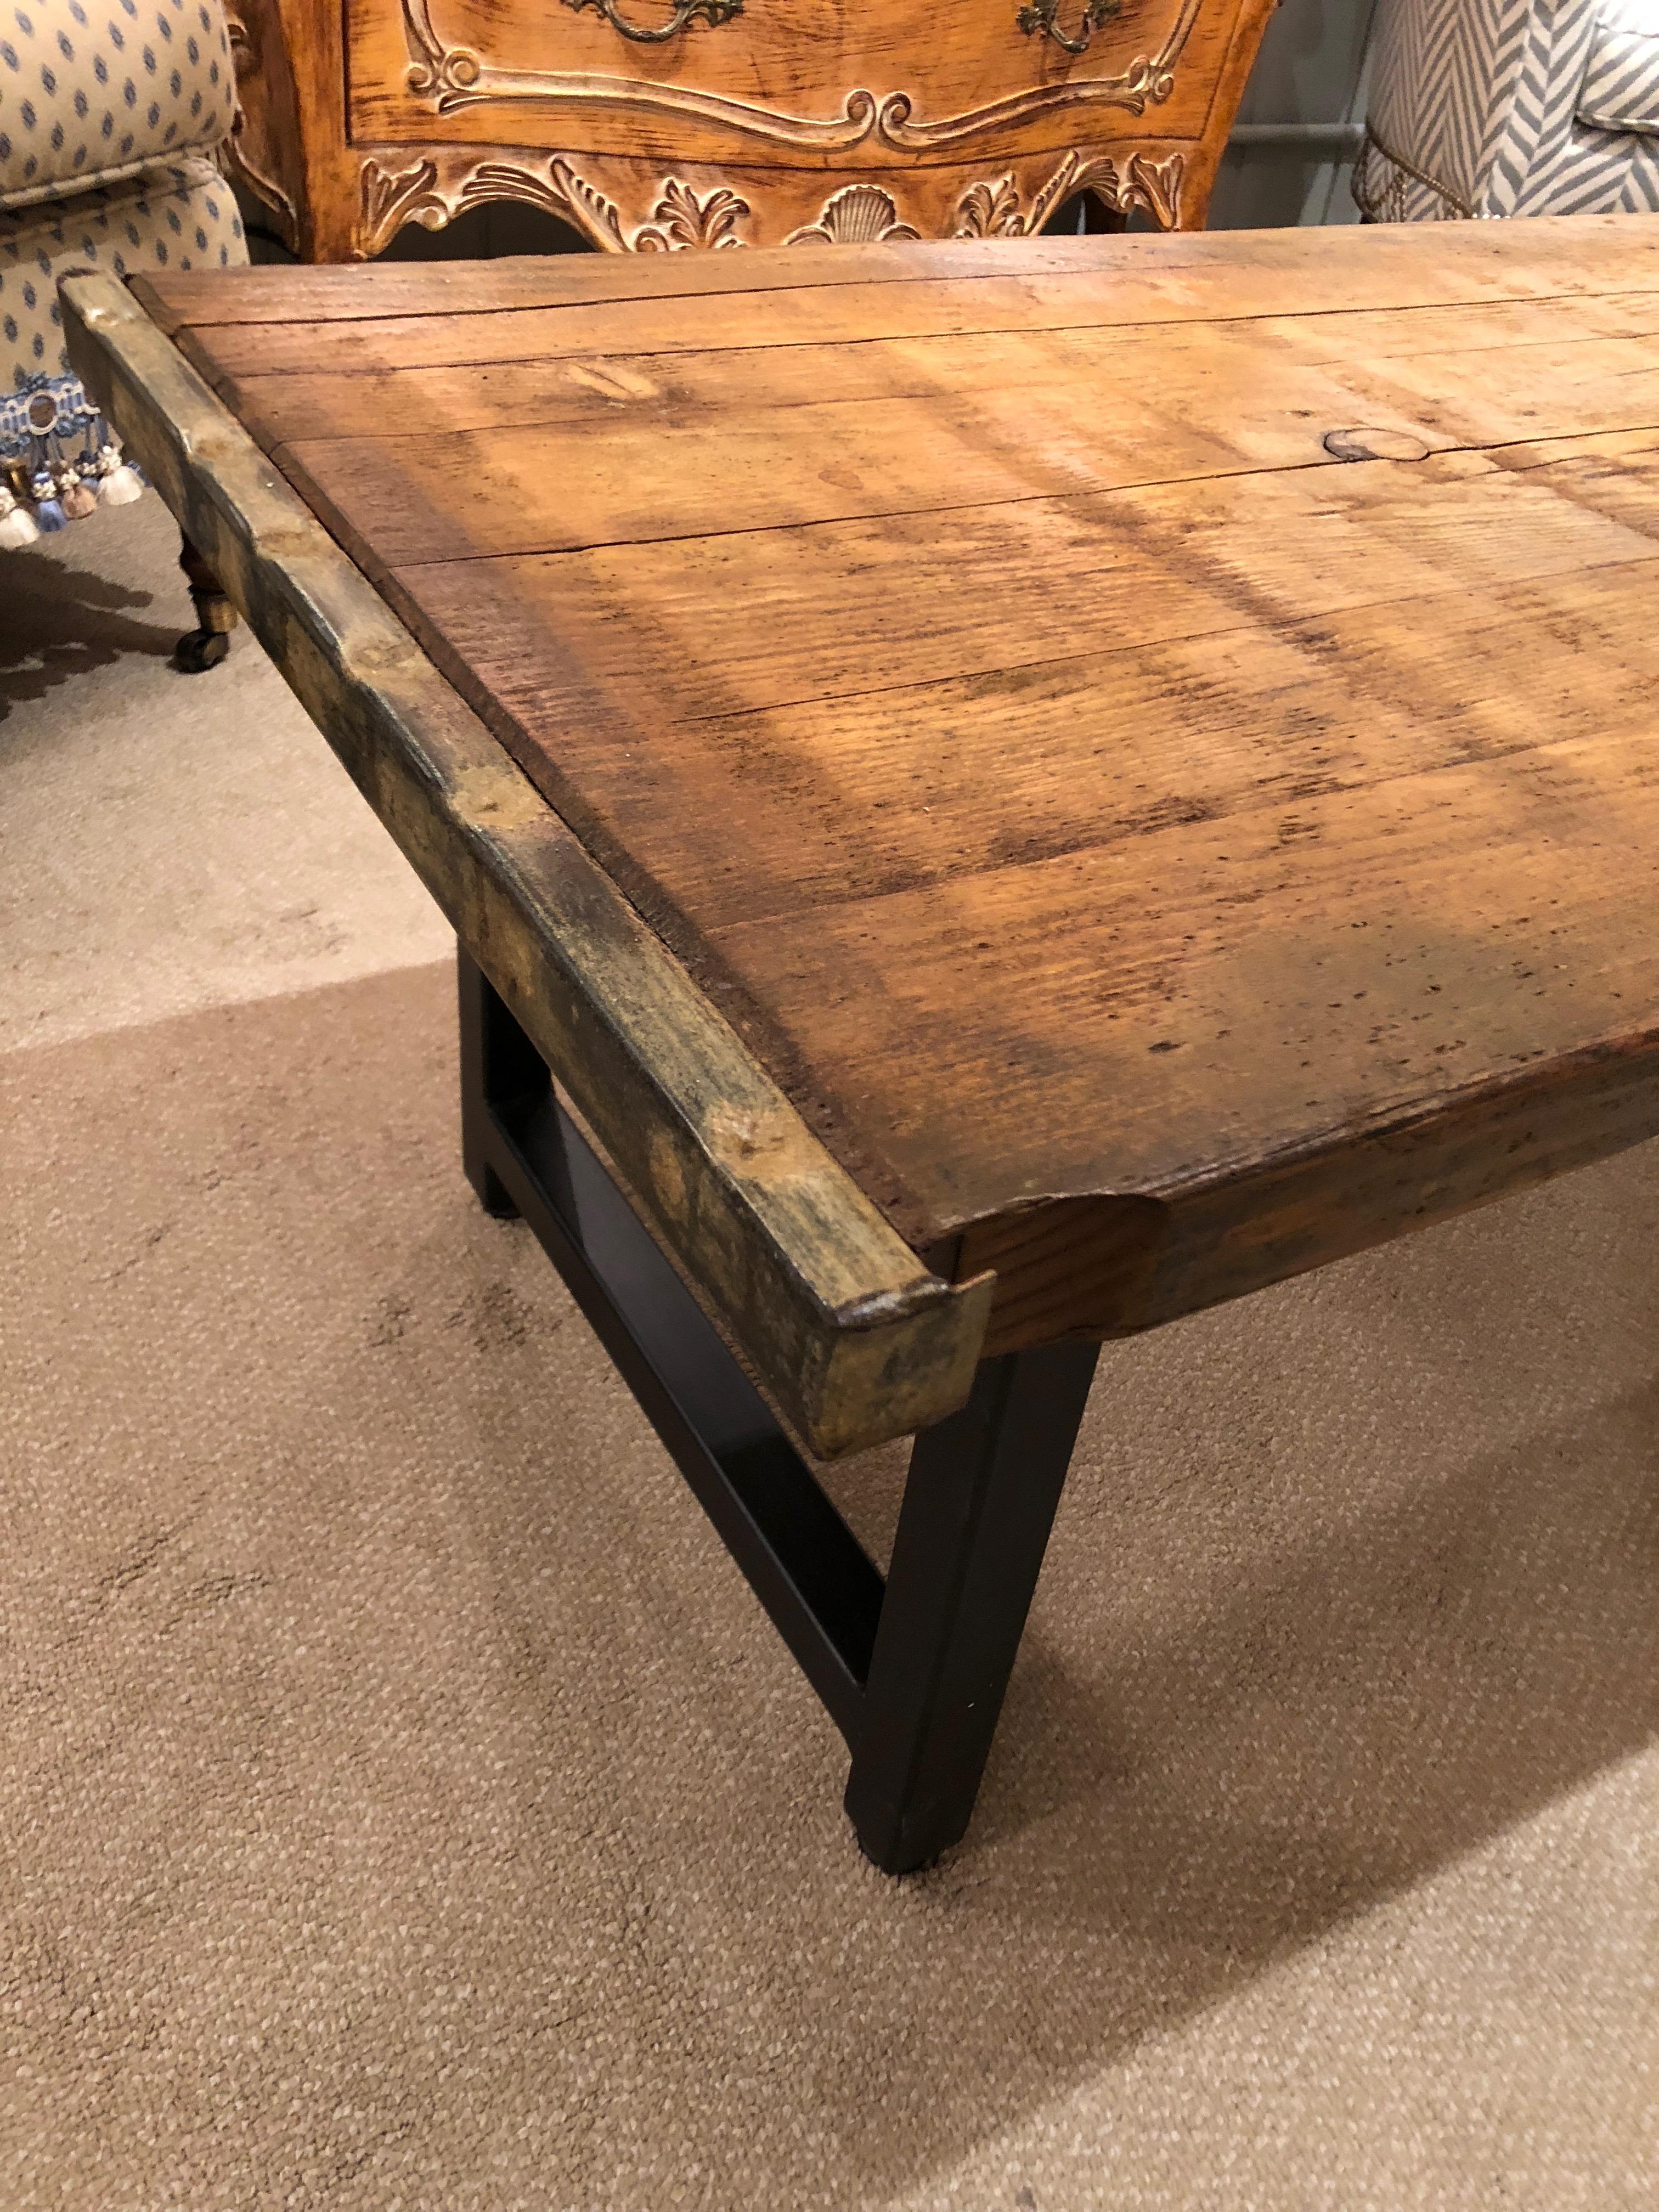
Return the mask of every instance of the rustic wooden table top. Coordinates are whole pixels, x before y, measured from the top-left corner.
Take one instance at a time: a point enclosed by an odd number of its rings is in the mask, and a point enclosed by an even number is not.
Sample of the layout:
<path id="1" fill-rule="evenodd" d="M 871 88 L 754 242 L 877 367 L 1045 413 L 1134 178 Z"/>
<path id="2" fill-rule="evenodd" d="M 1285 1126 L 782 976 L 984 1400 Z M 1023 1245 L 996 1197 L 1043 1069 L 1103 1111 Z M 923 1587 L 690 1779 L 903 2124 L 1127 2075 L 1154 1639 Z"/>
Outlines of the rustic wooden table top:
<path id="1" fill-rule="evenodd" d="M 1659 226 L 1636 217 L 1255 234 L 235 272 L 143 280 L 135 293 L 726 1020 L 848 1177 L 932 1270 L 958 1281 L 995 1269 L 988 1349 L 1139 1328 L 1262 1285 L 1645 1137 L 1659 1127 Z M 141 406 L 116 407 L 148 463 Z"/>

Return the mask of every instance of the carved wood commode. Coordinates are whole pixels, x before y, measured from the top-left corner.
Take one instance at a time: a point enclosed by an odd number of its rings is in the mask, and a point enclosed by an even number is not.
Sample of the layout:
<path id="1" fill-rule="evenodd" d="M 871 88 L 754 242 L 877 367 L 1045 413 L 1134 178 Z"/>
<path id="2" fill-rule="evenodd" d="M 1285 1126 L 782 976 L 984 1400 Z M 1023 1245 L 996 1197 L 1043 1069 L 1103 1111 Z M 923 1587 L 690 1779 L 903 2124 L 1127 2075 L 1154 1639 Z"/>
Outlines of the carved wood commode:
<path id="1" fill-rule="evenodd" d="M 231 161 L 291 249 L 308 261 L 373 258 L 410 222 L 434 229 L 488 200 L 522 200 L 555 214 L 600 247 L 620 251 L 1034 234 L 1075 193 L 1087 191 L 1110 224 L 1141 210 L 1164 228 L 1200 227 L 1222 149 L 1273 0 L 974 0 L 949 9 L 923 0 L 855 9 L 793 0 L 234 0 L 229 11 L 242 112 Z"/>

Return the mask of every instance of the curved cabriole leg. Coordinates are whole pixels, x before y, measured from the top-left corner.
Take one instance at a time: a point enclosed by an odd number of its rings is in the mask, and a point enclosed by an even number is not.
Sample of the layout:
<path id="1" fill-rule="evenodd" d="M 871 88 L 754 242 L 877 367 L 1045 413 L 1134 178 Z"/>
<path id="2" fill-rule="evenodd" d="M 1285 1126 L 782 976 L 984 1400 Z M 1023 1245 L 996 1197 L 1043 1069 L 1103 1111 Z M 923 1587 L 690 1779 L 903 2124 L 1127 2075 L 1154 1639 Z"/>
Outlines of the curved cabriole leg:
<path id="1" fill-rule="evenodd" d="M 216 574 L 187 538 L 182 543 L 179 565 L 186 578 L 199 628 L 180 638 L 175 649 L 174 664 L 184 672 L 201 672 L 223 661 L 229 651 L 230 634 L 238 623 L 235 609 L 223 591 Z"/>

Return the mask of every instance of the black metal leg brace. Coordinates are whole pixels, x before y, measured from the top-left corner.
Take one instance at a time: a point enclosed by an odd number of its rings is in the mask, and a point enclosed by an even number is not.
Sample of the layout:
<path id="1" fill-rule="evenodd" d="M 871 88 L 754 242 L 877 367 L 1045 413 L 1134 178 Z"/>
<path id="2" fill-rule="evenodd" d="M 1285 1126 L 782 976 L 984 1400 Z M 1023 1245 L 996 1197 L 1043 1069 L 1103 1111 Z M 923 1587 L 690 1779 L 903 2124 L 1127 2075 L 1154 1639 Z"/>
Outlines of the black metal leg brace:
<path id="1" fill-rule="evenodd" d="M 1054 1346 L 984 1361 L 966 1407 L 916 1438 L 886 1584 L 807 1466 L 558 1102 L 542 1059 L 475 963 L 459 956 L 464 1166 L 483 1206 L 495 1215 L 522 1214 L 536 1233 L 848 1741 L 853 1756 L 846 1805 L 866 1855 L 890 1875 L 921 1867 L 961 1838 L 971 1814 L 1098 1354 L 1095 1345 Z"/>

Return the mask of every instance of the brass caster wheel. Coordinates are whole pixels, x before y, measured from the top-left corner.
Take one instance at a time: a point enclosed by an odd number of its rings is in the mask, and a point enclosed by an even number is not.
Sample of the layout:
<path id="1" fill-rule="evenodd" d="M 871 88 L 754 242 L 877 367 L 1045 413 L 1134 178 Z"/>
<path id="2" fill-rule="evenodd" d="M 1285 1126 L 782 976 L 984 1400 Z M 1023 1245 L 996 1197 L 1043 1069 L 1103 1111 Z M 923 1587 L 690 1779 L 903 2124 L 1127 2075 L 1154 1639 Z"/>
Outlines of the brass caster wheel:
<path id="1" fill-rule="evenodd" d="M 173 666 L 184 673 L 198 673 L 221 664 L 228 654 L 231 632 L 236 625 L 237 614 L 211 568 L 187 538 L 183 542 L 179 564 L 185 577 L 192 605 L 200 628 L 179 638 L 173 657 Z"/>
<path id="2" fill-rule="evenodd" d="M 228 658 L 231 642 L 229 634 L 224 630 L 198 629 L 185 635 L 179 640 L 173 657 L 173 665 L 183 673 L 199 673 L 216 666 Z"/>

